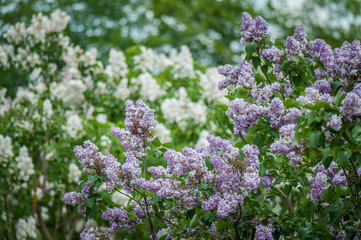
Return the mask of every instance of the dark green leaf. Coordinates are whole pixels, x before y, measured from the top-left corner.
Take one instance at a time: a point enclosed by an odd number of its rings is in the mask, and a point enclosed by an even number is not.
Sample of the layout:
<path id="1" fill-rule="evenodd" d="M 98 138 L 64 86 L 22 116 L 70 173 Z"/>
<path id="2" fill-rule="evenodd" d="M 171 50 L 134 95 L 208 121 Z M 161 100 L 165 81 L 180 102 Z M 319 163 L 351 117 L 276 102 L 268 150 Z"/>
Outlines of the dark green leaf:
<path id="1" fill-rule="evenodd" d="M 349 163 L 348 159 L 351 157 L 352 153 L 348 151 L 339 151 L 337 155 L 337 159 L 340 165 L 340 166 L 345 168 L 347 167 Z"/>

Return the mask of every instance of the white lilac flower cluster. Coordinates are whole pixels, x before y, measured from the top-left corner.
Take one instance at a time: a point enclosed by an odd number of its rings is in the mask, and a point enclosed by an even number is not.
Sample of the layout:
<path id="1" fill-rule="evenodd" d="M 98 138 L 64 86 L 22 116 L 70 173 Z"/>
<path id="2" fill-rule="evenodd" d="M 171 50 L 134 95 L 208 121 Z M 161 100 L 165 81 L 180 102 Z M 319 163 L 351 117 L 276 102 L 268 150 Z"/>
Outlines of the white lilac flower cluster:
<path id="1" fill-rule="evenodd" d="M 16 224 L 16 238 L 19 239 L 28 239 L 28 237 L 32 238 L 36 238 L 37 236 L 36 221 L 34 217 L 32 216 L 30 216 L 25 219 L 19 219 L 17 223 Z"/>

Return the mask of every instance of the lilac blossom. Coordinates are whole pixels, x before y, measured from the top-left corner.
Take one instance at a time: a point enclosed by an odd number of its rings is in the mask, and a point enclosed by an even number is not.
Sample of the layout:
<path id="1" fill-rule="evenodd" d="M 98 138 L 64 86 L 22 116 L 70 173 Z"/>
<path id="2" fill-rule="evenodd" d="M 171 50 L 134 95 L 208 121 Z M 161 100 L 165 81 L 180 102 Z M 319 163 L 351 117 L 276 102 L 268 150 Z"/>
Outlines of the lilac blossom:
<path id="1" fill-rule="evenodd" d="M 284 54 L 285 53 L 277 48 L 278 47 L 272 46 L 271 48 L 265 49 L 262 52 L 262 56 L 270 61 L 274 63 L 280 63 L 281 59 Z"/>
<path id="2" fill-rule="evenodd" d="M 221 151 L 224 159 L 227 160 L 234 160 L 239 158 L 239 150 L 233 146 L 229 140 L 222 139 L 222 138 L 210 135 L 207 138 L 207 139 L 209 143 L 208 150 L 210 154 L 215 154 L 219 151 Z"/>
<path id="3" fill-rule="evenodd" d="M 326 42 L 322 39 L 317 39 L 313 41 L 311 41 L 308 43 L 308 47 L 307 56 L 311 59 L 319 58 L 321 55 L 321 53 L 326 46 L 327 46 Z"/>
<path id="4" fill-rule="evenodd" d="M 90 227 L 92 228 L 86 229 L 86 228 L 81 232 L 80 237 L 81 240 L 112 240 L 111 235 L 114 232 L 109 228 L 102 227 L 98 228 L 100 227 L 93 228 L 95 227 Z"/>
<path id="5" fill-rule="evenodd" d="M 236 67 L 234 67 L 228 64 L 218 68 L 218 73 L 226 77 L 225 78 L 225 79 L 218 83 L 218 90 L 222 90 L 226 88 L 230 85 L 234 85 L 237 87 L 246 87 L 251 88 L 254 84 L 255 79 L 254 78 L 254 74 L 252 70 L 252 63 L 248 61 L 243 62 L 243 61 Z"/>
<path id="6" fill-rule="evenodd" d="M 250 89 L 250 97 L 255 100 L 254 101 L 255 104 L 265 104 L 269 103 L 270 99 L 273 95 L 273 93 L 270 85 L 267 85 L 263 87 L 261 87 L 261 84 L 259 84 Z"/>
<path id="7" fill-rule="evenodd" d="M 329 118 L 327 120 L 326 126 L 327 124 L 327 126 L 332 128 L 333 130 L 338 131 L 342 128 L 342 122 L 341 117 L 335 114 L 334 114 Z"/>
<path id="8" fill-rule="evenodd" d="M 83 170 L 85 173 L 89 173 L 91 169 L 95 174 L 99 175 L 102 173 L 106 175 L 106 180 L 107 188 L 108 192 L 111 192 L 119 181 L 119 170 L 120 164 L 114 156 L 110 154 L 106 156 L 99 152 L 98 153 L 98 148 L 94 144 L 89 141 L 84 141 L 84 148 L 80 146 L 74 147 L 74 151 L 81 164 L 85 166 Z"/>
<path id="9" fill-rule="evenodd" d="M 251 15 L 243 11 L 242 16 L 241 37 L 241 44 L 245 44 L 249 42 L 259 42 L 265 37 L 270 37 L 270 33 L 266 30 L 268 30 L 268 24 L 262 17 L 258 16 L 256 17 L 255 22 L 252 18 Z"/>
<path id="10" fill-rule="evenodd" d="M 351 116 L 349 117 L 356 116 L 360 116 L 361 114 L 361 95 L 358 89 L 361 85 L 360 83 L 355 86 L 353 91 L 347 93 L 345 98 L 342 100 L 341 105 L 342 103 L 341 110 L 341 114 L 345 116 Z"/>
<path id="11" fill-rule="evenodd" d="M 236 192 L 241 190 L 242 188 L 242 183 L 237 173 L 231 165 L 226 163 L 222 158 L 214 154 L 211 158 L 211 163 L 214 165 L 215 171 L 218 174 L 215 176 L 215 180 L 214 184 L 216 189 L 224 192 L 230 190 L 228 191 Z"/>
<path id="12" fill-rule="evenodd" d="M 319 171 L 316 175 L 311 186 L 311 193 L 310 198 L 313 202 L 318 203 L 320 202 L 322 192 L 326 189 L 327 177 L 327 175 L 323 172 Z"/>
<path id="13" fill-rule="evenodd" d="M 239 99 L 237 98 L 231 102 L 229 108 L 226 113 L 227 116 L 233 119 L 235 125 L 234 129 L 234 133 L 237 134 L 241 134 L 242 132 L 243 131 L 248 129 L 258 121 L 260 117 L 266 113 L 266 108 L 262 106 L 255 105 L 244 101 L 244 99 Z"/>
<path id="14" fill-rule="evenodd" d="M 126 129 L 112 128 L 110 133 L 121 140 L 121 144 L 126 152 L 134 155 L 137 157 L 141 157 L 145 155 L 146 142 L 152 141 L 155 138 L 151 135 L 156 126 L 156 122 L 154 119 L 154 110 L 149 108 L 142 100 L 137 100 L 136 105 L 134 105 L 132 101 L 128 100 L 126 102 L 126 118 L 124 122 Z"/>
<path id="15" fill-rule="evenodd" d="M 313 85 L 312 83 L 312 87 L 316 89 L 322 94 L 330 94 L 332 90 L 331 87 L 330 82 L 323 79 L 319 80 L 317 80 Z"/>
<path id="16" fill-rule="evenodd" d="M 300 25 L 296 27 L 294 35 L 292 36 L 287 37 L 286 44 L 286 52 L 289 56 L 290 54 L 294 55 L 298 55 L 303 56 L 303 52 L 305 52 L 305 48 L 307 43 L 307 35 L 303 26 L 301 25 Z"/>
<path id="17" fill-rule="evenodd" d="M 223 198 L 218 202 L 218 205 L 217 216 L 221 218 L 225 218 L 229 216 L 230 214 L 235 213 L 238 209 L 240 204 L 242 207 L 243 203 L 243 199 L 245 198 L 246 194 L 246 193 L 240 194 L 242 195 L 236 194 L 230 194 L 227 192 L 223 194 Z"/>
<path id="18" fill-rule="evenodd" d="M 105 220 L 111 221 L 112 225 L 111 226 L 111 230 L 115 232 L 120 230 L 120 228 L 125 227 L 133 228 L 135 222 L 134 220 L 130 220 L 128 216 L 129 213 L 123 208 L 125 207 L 120 207 L 118 208 L 109 208 L 105 211 L 102 214 L 102 218 Z"/>
<path id="19" fill-rule="evenodd" d="M 347 179 L 343 170 L 340 170 L 333 178 L 332 182 L 334 185 L 341 186 L 348 186 L 348 184 Z"/>
<path id="20" fill-rule="evenodd" d="M 274 239 L 272 234 L 275 230 L 275 228 L 271 225 L 273 224 L 263 225 L 262 223 L 258 223 L 260 224 L 257 224 L 255 228 L 256 228 L 255 239 L 258 240 L 272 240 Z"/>

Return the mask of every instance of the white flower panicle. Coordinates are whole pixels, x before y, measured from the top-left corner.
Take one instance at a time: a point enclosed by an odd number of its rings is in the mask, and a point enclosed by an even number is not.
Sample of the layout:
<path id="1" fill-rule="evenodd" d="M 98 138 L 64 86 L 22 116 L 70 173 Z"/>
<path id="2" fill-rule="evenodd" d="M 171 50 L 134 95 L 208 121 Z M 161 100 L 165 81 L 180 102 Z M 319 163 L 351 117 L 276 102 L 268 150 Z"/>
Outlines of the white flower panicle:
<path id="1" fill-rule="evenodd" d="M 155 61 L 156 57 L 152 50 L 152 49 L 145 48 L 144 46 L 141 46 L 141 52 L 140 54 L 133 57 L 133 60 L 135 65 L 134 70 L 139 70 L 142 72 L 151 71 L 149 72 L 153 71 Z"/>
<path id="2" fill-rule="evenodd" d="M 35 174 L 33 162 L 28 153 L 28 150 L 26 146 L 24 146 L 20 148 L 18 157 L 15 158 L 15 159 L 17 163 L 17 167 L 20 171 L 20 173 L 19 177 L 21 180 L 28 181 L 31 175 Z"/>
<path id="3" fill-rule="evenodd" d="M 51 14 L 51 25 L 52 29 L 50 29 L 54 32 L 62 32 L 67 26 L 70 19 L 70 17 L 67 13 L 62 11 L 58 9 L 59 10 L 57 10 Z"/>
<path id="4" fill-rule="evenodd" d="M 14 47 L 11 45 L 0 45 L 0 67 L 4 67 L 2 68 L 7 69 L 10 67 L 10 63 L 9 59 L 14 53 Z"/>
<path id="5" fill-rule="evenodd" d="M 4 137 L 4 136 L 0 134 L 0 163 L 7 161 L 6 158 L 9 158 L 14 156 L 12 149 L 11 137 L 7 136 Z"/>
<path id="6" fill-rule="evenodd" d="M 73 112 L 69 112 L 67 117 L 67 121 L 65 126 L 62 127 L 62 128 L 68 135 L 74 139 L 78 139 L 84 136 L 85 134 L 82 123 L 83 120 L 81 118 L 78 114 Z"/>
<path id="7" fill-rule="evenodd" d="M 125 79 L 122 79 L 116 88 L 113 94 L 115 98 L 117 98 L 123 100 L 123 101 L 127 99 L 131 94 L 133 90 L 133 89 L 128 87 L 128 79 L 124 78 Z"/>
<path id="8" fill-rule="evenodd" d="M 35 238 L 37 237 L 36 222 L 35 218 L 32 216 L 30 216 L 25 219 L 19 219 L 19 220 L 16 224 L 16 238 L 20 240 L 20 239 L 23 240 L 28 239 L 28 237 L 36 239 Z"/>
<path id="9" fill-rule="evenodd" d="M 80 106 L 83 102 L 85 99 L 83 94 L 86 90 L 87 88 L 83 81 L 81 80 L 71 80 L 67 81 L 63 81 L 60 83 L 52 83 L 50 88 L 52 96 L 57 97 L 55 98 L 61 99 L 66 106 Z"/>
<path id="10" fill-rule="evenodd" d="M 13 43 L 16 45 L 20 44 L 21 42 L 25 40 L 26 36 L 26 31 L 25 24 L 23 23 L 16 23 L 15 25 L 11 26 L 10 27 L 8 30 L 4 35 L 4 36 L 7 40 L 9 43 Z"/>
<path id="11" fill-rule="evenodd" d="M 78 183 L 82 172 L 81 171 L 77 165 L 73 163 L 72 162 L 69 166 L 69 170 L 68 177 L 69 182 L 76 183 Z"/>
<path id="12" fill-rule="evenodd" d="M 45 117 L 49 119 L 51 118 L 53 112 L 52 107 L 51 101 L 48 99 L 46 99 L 43 103 L 43 109 L 44 113 L 43 111 Z"/>
<path id="13" fill-rule="evenodd" d="M 107 65 L 105 69 L 105 73 L 109 75 L 111 79 L 112 78 L 117 78 L 115 79 L 122 78 L 126 78 L 126 77 L 128 73 L 128 69 L 125 57 L 122 51 L 116 51 L 115 49 L 111 49 L 109 55 L 109 65 Z"/>
<path id="14" fill-rule="evenodd" d="M 166 93 L 160 86 L 150 73 L 146 72 L 138 76 L 138 82 L 140 86 L 140 94 L 143 100 L 154 102 L 157 98 L 164 96 Z"/>
<path id="15" fill-rule="evenodd" d="M 204 99 L 205 99 L 209 102 L 213 101 L 217 103 L 226 104 L 228 103 L 228 99 L 224 97 L 224 96 L 228 94 L 227 89 L 224 89 L 220 91 L 218 88 L 218 83 L 223 80 L 223 76 L 219 74 L 217 68 L 208 68 L 205 73 L 206 74 L 200 74 L 200 84 L 203 89 L 203 90 L 202 94 Z"/>
<path id="16" fill-rule="evenodd" d="M 174 69 L 173 67 L 172 73 L 176 79 L 179 78 L 194 78 L 195 76 L 193 60 L 191 53 L 188 47 L 184 45 L 183 44 L 179 53 L 174 49 L 172 50 L 170 54 L 170 58 L 174 64 Z"/>
<path id="17" fill-rule="evenodd" d="M 162 143 L 171 142 L 172 140 L 171 135 L 171 131 L 168 129 L 167 129 L 165 125 L 161 123 L 158 123 L 155 129 L 154 135 L 159 138 L 159 139 Z"/>
<path id="18" fill-rule="evenodd" d="M 168 123 L 177 123 L 183 130 L 186 126 L 187 119 L 191 119 L 197 124 L 201 125 L 206 122 L 207 110 L 206 106 L 200 101 L 196 103 L 191 101 L 188 97 L 186 90 L 183 88 L 179 88 L 178 93 L 177 91 L 178 98 L 169 98 L 164 100 L 161 105 L 161 110 L 164 117 Z"/>
<path id="19" fill-rule="evenodd" d="M 202 131 L 199 136 L 198 140 L 195 145 L 195 148 L 204 147 L 209 145 L 209 141 L 207 139 L 208 136 L 210 135 L 208 131 L 206 130 L 202 130 Z"/>

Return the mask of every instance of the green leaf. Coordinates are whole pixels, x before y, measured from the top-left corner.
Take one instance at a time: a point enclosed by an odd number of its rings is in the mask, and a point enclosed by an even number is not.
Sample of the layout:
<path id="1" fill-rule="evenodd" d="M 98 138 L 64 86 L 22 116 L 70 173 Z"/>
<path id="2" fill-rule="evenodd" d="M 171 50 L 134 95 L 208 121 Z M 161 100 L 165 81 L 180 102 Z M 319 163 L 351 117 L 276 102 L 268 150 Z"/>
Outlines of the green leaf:
<path id="1" fill-rule="evenodd" d="M 280 215 L 282 210 L 282 209 L 279 203 L 276 203 L 275 207 L 272 209 L 272 212 L 276 214 L 276 215 Z"/>
<path id="2" fill-rule="evenodd" d="M 197 215 L 198 214 L 194 214 L 194 215 L 191 221 L 190 222 L 190 228 L 194 228 L 198 226 L 200 226 L 200 220 Z"/>
<path id="3" fill-rule="evenodd" d="M 328 146 L 327 148 L 323 148 L 319 149 L 321 152 L 322 156 L 322 160 L 325 160 L 329 155 L 330 157 L 331 150 Z M 326 165 L 325 168 L 327 168 Z"/>
<path id="4" fill-rule="evenodd" d="M 340 165 L 340 166 L 345 168 L 347 167 L 349 163 L 348 159 L 351 157 L 352 153 L 348 151 L 339 151 L 337 155 L 337 159 Z"/>
<path id="5" fill-rule="evenodd" d="M 345 96 L 343 92 L 339 92 L 335 97 L 333 101 L 333 104 L 336 106 L 340 106 L 342 101 L 345 97 Z"/>
<path id="6" fill-rule="evenodd" d="M 268 73 L 268 66 L 267 65 L 263 65 L 261 68 L 262 71 L 264 75 L 267 75 Z"/>
<path id="7" fill-rule="evenodd" d="M 90 198 L 84 198 L 85 205 L 91 209 L 92 209 L 95 203 L 95 198 L 94 197 L 92 198 L 88 199 Z"/>
<path id="8" fill-rule="evenodd" d="M 329 211 L 329 214 L 331 223 L 338 222 L 340 215 L 341 211 L 339 207 L 337 205 Z"/>
<path id="9" fill-rule="evenodd" d="M 313 146 L 311 147 L 317 148 L 320 142 L 321 134 L 321 132 L 312 132 L 308 134 L 309 142 L 308 140 L 308 145 Z"/>
<path id="10" fill-rule="evenodd" d="M 219 222 L 215 224 L 216 226 L 217 231 L 221 231 L 225 229 L 233 229 L 233 225 L 231 223 L 227 222 Z"/>
<path id="11" fill-rule="evenodd" d="M 259 57 L 253 57 L 252 60 L 253 65 L 256 70 L 258 67 L 259 65 L 260 67 L 261 61 Z"/>
<path id="12" fill-rule="evenodd" d="M 314 202 L 310 201 L 309 201 L 306 206 L 305 205 L 304 211 L 307 217 L 312 217 L 315 213 L 315 209 L 316 211 L 317 206 Z"/>
<path id="13" fill-rule="evenodd" d="M 138 218 L 137 217 L 137 215 L 132 211 L 130 211 L 128 215 L 128 217 L 130 220 Z"/>
<path id="14" fill-rule="evenodd" d="M 286 74 L 290 68 L 290 66 L 288 62 L 288 61 L 285 60 L 282 64 L 281 66 L 281 70 L 285 72 Z"/>
<path id="15" fill-rule="evenodd" d="M 286 177 L 280 176 L 278 177 L 277 177 L 274 183 L 274 185 L 280 184 L 285 178 Z"/>
<path id="16" fill-rule="evenodd" d="M 161 145 L 161 143 L 158 137 L 156 138 L 151 142 L 153 143 L 155 147 L 160 147 Z"/>
<path id="17" fill-rule="evenodd" d="M 205 161 L 205 163 L 209 171 L 212 171 L 214 169 L 214 165 L 211 163 L 210 158 L 211 157 L 207 157 Z"/>
<path id="18" fill-rule="evenodd" d="M 257 44 L 254 42 L 250 42 L 246 44 L 245 49 L 245 50 L 247 54 L 247 56 L 251 57 L 255 51 L 257 47 Z"/>
<path id="19" fill-rule="evenodd" d="M 282 40 L 278 40 L 275 42 L 275 46 L 279 48 L 284 48 L 285 46 Z"/>
<path id="20" fill-rule="evenodd" d="M 295 55 L 293 56 L 292 57 L 293 61 L 294 60 L 297 65 L 298 65 L 300 61 L 300 57 L 296 55 Z"/>
<path id="21" fill-rule="evenodd" d="M 228 105 L 224 104 L 215 104 L 214 106 L 223 110 L 226 111 L 228 110 Z"/>
<path id="22" fill-rule="evenodd" d="M 353 138 L 357 138 L 359 134 L 361 131 L 361 126 L 357 125 L 352 129 L 352 136 Z"/>
<path id="23" fill-rule="evenodd" d="M 262 39 L 261 42 L 265 43 L 271 46 L 273 45 L 273 43 L 270 39 L 269 37 L 266 37 Z"/>

